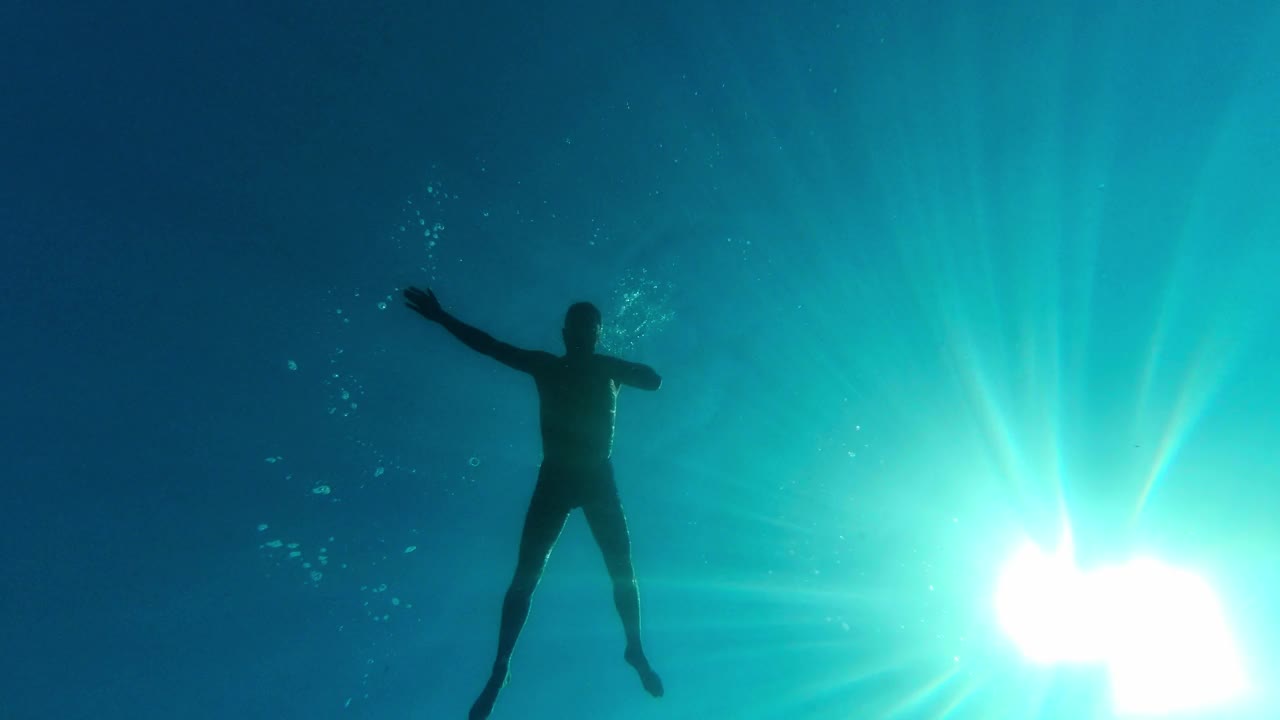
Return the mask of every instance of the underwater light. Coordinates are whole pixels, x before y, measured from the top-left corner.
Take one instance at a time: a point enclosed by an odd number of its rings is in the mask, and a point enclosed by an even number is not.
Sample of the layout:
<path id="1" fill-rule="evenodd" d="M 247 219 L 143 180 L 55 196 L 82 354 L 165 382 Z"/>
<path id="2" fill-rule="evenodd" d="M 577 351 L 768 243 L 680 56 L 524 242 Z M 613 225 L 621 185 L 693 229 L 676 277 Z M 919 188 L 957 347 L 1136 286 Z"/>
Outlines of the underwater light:
<path id="1" fill-rule="evenodd" d="M 1154 715 L 1214 707 L 1238 697 L 1246 690 L 1245 672 L 1215 593 L 1201 577 L 1147 557 L 1085 573 L 1076 567 L 1069 544 L 1052 556 L 1028 542 L 1005 565 L 994 597 L 1000 624 L 1026 658 L 1038 664 L 1099 663 L 1107 666 L 1116 713 L 1127 715 Z"/>

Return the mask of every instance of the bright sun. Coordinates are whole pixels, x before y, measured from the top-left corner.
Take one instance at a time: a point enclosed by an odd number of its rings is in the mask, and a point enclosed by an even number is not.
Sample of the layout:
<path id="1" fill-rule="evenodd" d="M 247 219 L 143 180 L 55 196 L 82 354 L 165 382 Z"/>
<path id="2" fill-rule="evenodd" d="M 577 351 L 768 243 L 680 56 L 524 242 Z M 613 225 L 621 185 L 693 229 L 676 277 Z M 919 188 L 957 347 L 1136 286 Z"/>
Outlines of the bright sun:
<path id="1" fill-rule="evenodd" d="M 1002 627 L 1028 659 L 1039 664 L 1100 663 L 1108 667 L 1116 712 L 1127 715 L 1155 715 L 1212 707 L 1240 696 L 1246 688 L 1245 673 L 1217 598 L 1206 582 L 1194 574 L 1145 557 L 1083 573 L 1075 566 L 1070 547 L 1051 556 L 1030 542 L 1016 552 L 1004 568 L 995 594 L 996 607 Z"/>

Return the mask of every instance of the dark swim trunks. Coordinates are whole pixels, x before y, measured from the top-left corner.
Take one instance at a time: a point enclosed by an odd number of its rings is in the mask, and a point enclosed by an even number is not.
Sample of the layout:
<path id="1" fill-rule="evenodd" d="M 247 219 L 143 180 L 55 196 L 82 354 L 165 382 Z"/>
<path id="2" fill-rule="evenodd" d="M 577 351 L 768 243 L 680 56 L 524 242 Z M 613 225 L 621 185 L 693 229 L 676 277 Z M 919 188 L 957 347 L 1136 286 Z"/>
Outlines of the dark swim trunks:
<path id="1" fill-rule="evenodd" d="M 619 503 L 618 493 L 611 461 L 605 461 L 589 465 L 568 464 L 546 461 L 541 466 L 530 507 L 557 514 L 569 512 L 576 508 Z"/>
<path id="2" fill-rule="evenodd" d="M 604 461 L 587 465 L 544 462 L 527 512 L 522 536 L 517 576 L 538 577 L 570 512 L 579 506 L 583 509 L 591 531 L 601 549 L 610 572 L 616 582 L 634 583 L 627 524 L 615 482 L 611 461 Z"/>

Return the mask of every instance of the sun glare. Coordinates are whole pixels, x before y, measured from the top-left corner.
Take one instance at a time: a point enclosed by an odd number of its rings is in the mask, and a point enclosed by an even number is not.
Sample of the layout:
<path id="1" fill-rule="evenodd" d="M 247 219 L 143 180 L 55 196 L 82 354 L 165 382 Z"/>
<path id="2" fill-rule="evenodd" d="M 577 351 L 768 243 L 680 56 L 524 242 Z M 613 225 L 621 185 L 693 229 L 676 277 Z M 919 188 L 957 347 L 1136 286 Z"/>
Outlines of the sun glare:
<path id="1" fill-rule="evenodd" d="M 1069 543 L 1052 556 L 1029 542 L 1014 553 L 1003 570 L 994 597 L 1001 626 L 1026 658 L 1037 664 L 1098 663 L 1107 666 L 1116 713 L 1123 715 L 1152 716 L 1218 706 L 1238 697 L 1246 690 L 1245 672 L 1220 605 L 1212 588 L 1201 577 L 1150 558 L 1138 558 L 1121 565 L 1082 571 L 1075 564 Z"/>

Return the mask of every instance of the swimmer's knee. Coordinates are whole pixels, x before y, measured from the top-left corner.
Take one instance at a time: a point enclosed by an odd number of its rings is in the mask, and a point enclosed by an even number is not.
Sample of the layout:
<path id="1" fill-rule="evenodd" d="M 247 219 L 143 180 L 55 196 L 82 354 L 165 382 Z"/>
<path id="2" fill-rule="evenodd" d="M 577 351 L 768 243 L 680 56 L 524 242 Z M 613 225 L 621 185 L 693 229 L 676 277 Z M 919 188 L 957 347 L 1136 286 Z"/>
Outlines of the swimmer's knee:
<path id="1" fill-rule="evenodd" d="M 612 576 L 612 580 L 615 593 L 629 593 L 638 591 L 638 584 L 633 574 L 628 573 L 627 575 L 616 574 Z"/>
<path id="2" fill-rule="evenodd" d="M 629 553 L 608 553 L 605 558 L 608 571 L 615 585 L 629 584 L 634 585 L 635 581 L 635 572 Z"/>
<path id="3" fill-rule="evenodd" d="M 507 593 L 514 595 L 531 595 L 534 590 L 540 581 L 540 572 L 517 571 L 512 580 Z"/>

